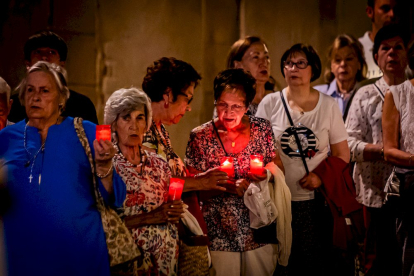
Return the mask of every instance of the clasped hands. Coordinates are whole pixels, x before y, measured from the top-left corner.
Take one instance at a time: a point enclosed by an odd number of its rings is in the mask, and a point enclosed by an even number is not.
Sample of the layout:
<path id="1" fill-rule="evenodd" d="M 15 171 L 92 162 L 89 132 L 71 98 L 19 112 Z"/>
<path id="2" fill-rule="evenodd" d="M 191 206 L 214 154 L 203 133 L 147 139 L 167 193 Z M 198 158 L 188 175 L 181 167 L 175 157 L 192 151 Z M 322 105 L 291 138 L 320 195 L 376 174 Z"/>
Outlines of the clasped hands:
<path id="1" fill-rule="evenodd" d="M 230 193 L 235 194 L 240 197 L 242 197 L 249 186 L 251 182 L 260 182 L 267 178 L 267 170 L 263 169 L 262 174 L 259 175 L 257 174 L 248 173 L 248 179 L 235 179 L 228 176 L 226 172 L 220 171 L 220 167 L 216 167 L 208 170 L 205 172 L 197 174 L 195 177 L 199 182 L 202 185 L 201 190 L 213 190 L 224 191 Z"/>

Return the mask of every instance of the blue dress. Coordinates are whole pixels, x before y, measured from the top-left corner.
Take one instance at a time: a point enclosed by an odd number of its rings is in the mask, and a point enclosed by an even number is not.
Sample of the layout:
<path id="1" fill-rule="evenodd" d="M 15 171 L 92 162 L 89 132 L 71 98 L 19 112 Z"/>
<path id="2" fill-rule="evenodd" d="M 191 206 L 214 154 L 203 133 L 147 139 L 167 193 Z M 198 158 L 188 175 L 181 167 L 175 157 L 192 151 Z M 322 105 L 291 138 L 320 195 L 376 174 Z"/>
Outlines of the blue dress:
<path id="1" fill-rule="evenodd" d="M 95 206 L 92 187 L 92 175 L 88 159 L 74 129 L 73 118 L 67 117 L 60 125 L 52 125 L 49 129 L 43 152 L 39 151 L 33 163 L 33 157 L 41 146 L 41 139 L 36 128 L 27 126 L 27 143 L 26 147 L 30 155 L 25 150 L 24 144 L 25 120 L 11 126 L 7 127 L 0 132 L 0 173 L 7 174 L 7 180 L 6 185 L 9 189 L 12 200 L 12 207 L 3 218 L 9 276 L 22 275 L 66 275 L 74 276 L 109 275 L 109 262 L 104 233 L 99 213 Z M 92 151 L 95 134 L 95 124 L 85 121 L 84 126 Z M 125 186 L 119 176 L 114 173 L 114 187 L 116 191 Z M 125 199 L 125 194 L 116 192 L 115 197 L 121 196 L 120 203 Z M 31 173 L 33 178 L 29 179 Z"/>

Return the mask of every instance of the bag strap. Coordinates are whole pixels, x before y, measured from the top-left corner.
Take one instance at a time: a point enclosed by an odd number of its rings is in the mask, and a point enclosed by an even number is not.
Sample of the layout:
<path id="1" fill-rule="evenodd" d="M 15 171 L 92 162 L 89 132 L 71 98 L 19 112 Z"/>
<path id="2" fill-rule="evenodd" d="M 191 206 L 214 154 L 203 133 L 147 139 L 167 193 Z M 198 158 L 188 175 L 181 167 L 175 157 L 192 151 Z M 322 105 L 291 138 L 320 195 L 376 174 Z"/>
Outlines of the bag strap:
<path id="1" fill-rule="evenodd" d="M 376 87 L 380 94 L 382 100 L 384 103 L 384 97 L 385 99 L 384 94 L 376 84 L 374 82 L 374 86 Z"/>
<path id="2" fill-rule="evenodd" d="M 213 128 L 215 132 L 222 147 L 224 152 L 225 152 L 225 155 L 228 156 L 228 154 L 224 147 L 223 143 L 218 132 L 218 130 L 216 126 L 215 125 L 214 120 L 212 120 L 212 122 Z"/>
<path id="3" fill-rule="evenodd" d="M 306 173 L 309 174 L 309 170 L 305 159 L 301 143 L 300 144 L 300 140 L 298 136 L 296 127 L 295 127 L 289 111 L 283 95 L 283 91 L 281 91 L 280 94 L 285 111 L 288 117 L 289 121 L 291 125 L 291 128 L 295 138 L 303 164 L 305 168 Z"/>
<path id="4" fill-rule="evenodd" d="M 100 211 L 104 209 L 105 205 L 102 196 L 99 191 L 97 183 L 96 172 L 94 163 L 90 146 L 83 126 L 83 119 L 79 117 L 75 117 L 77 118 L 74 118 L 74 126 L 78 137 L 81 144 L 84 149 L 89 161 L 93 177 L 93 188 L 95 197 L 95 201 L 97 205 L 98 210 Z"/>

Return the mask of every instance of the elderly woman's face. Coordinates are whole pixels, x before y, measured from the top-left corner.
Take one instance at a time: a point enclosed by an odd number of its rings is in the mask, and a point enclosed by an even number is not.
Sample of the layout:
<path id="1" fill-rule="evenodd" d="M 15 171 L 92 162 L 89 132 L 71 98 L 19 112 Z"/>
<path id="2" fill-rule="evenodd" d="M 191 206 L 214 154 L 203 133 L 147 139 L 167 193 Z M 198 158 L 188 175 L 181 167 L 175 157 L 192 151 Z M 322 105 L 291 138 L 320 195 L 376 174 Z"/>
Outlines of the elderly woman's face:
<path id="1" fill-rule="evenodd" d="M 350 46 L 345 46 L 333 52 L 331 58 L 331 71 L 334 75 L 337 80 L 341 82 L 343 81 L 347 81 L 351 82 L 355 81 L 356 75 L 359 69 L 361 71 L 361 65 L 358 60 L 357 56 L 354 50 Z"/>
<path id="2" fill-rule="evenodd" d="M 384 74 L 399 74 L 405 71 L 408 61 L 407 56 L 407 52 L 403 40 L 398 36 L 384 41 L 379 46 L 378 52 L 375 56 L 379 67 Z"/>
<path id="3" fill-rule="evenodd" d="M 312 68 L 307 59 L 306 55 L 302 52 L 298 52 L 287 58 L 284 68 L 285 79 L 289 87 L 290 86 L 297 86 L 306 85 L 310 84 L 310 81 L 312 77 Z M 302 69 L 297 67 L 297 63 L 302 67 L 305 63 L 306 67 Z M 288 66 L 291 65 L 292 67 Z"/>
<path id="4" fill-rule="evenodd" d="M 113 129 L 117 134 L 118 139 L 118 143 L 128 147 L 132 147 L 137 146 L 142 144 L 144 133 L 145 135 L 147 125 L 146 124 L 146 118 L 144 108 L 136 110 L 130 113 L 120 114 L 114 124 Z"/>
<path id="5" fill-rule="evenodd" d="M 56 120 L 59 115 L 59 103 L 63 104 L 63 100 L 59 92 L 56 84 L 52 76 L 48 73 L 40 71 L 36 71 L 29 74 L 27 78 L 27 84 L 24 97 L 25 107 L 27 115 L 29 119 L 52 120 Z"/>
<path id="6" fill-rule="evenodd" d="M 222 122 L 226 129 L 233 129 L 240 125 L 243 116 L 247 110 L 245 106 L 245 102 L 246 98 L 244 91 L 240 89 L 227 87 L 222 93 L 221 96 L 217 99 L 216 104 L 217 111 L 219 120 Z"/>
<path id="7" fill-rule="evenodd" d="M 186 88 L 188 89 L 182 90 L 180 94 L 179 93 L 175 102 L 173 102 L 173 98 L 172 91 L 164 95 L 164 101 L 168 102 L 168 106 L 165 111 L 166 111 L 166 115 L 162 122 L 164 124 L 168 125 L 177 124 L 185 114 L 187 112 L 192 110 L 190 104 L 193 98 L 195 86 L 195 84 L 193 83 Z"/>
<path id="8" fill-rule="evenodd" d="M 241 61 L 234 61 L 235 68 L 240 68 L 251 73 L 251 74 L 256 80 L 256 82 L 266 83 L 269 79 L 270 75 L 270 59 L 267 47 L 263 43 L 257 42 L 251 45 L 246 51 L 243 56 Z"/>

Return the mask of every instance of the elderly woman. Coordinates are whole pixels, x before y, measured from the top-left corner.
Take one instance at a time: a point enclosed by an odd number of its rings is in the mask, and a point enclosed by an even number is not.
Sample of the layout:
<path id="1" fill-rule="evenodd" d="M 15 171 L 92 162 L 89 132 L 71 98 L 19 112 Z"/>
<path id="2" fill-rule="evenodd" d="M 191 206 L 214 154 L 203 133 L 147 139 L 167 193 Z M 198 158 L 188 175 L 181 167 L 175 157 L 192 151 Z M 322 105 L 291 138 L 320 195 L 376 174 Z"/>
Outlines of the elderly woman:
<path id="1" fill-rule="evenodd" d="M 322 233 L 327 232 L 321 224 L 322 215 L 320 211 L 323 202 L 315 199 L 315 190 L 322 185 L 321 175 L 313 171 L 328 157 L 329 150 L 337 163 L 334 167 L 343 168 L 349 160 L 349 151 L 346 139 L 347 135 L 338 105 L 333 98 L 319 92 L 311 87 L 311 82 L 319 78 L 321 71 L 321 62 L 313 47 L 302 44 L 295 44 L 282 55 L 280 67 L 288 86 L 282 92 L 267 95 L 260 104 L 256 116 L 270 120 L 277 143 L 277 149 L 286 171 L 285 179 L 292 195 L 292 250 L 289 262 L 289 275 L 323 275 L 326 259 L 322 248 L 323 240 Z M 301 142 L 301 148 L 297 146 L 295 131 Z M 305 161 L 307 169 L 303 166 Z"/>
<path id="2" fill-rule="evenodd" d="M 227 173 L 216 170 L 212 170 L 205 173 L 194 175 L 188 174 L 183 162 L 174 151 L 170 141 L 169 134 L 164 125 L 178 124 L 186 112 L 191 111 L 191 103 L 193 99 L 196 87 L 201 77 L 191 65 L 183 61 L 172 58 L 163 57 L 155 62 L 147 68 L 147 73 L 143 81 L 142 86 L 144 91 L 151 100 L 151 104 L 153 115 L 151 127 L 144 137 L 144 141 L 143 145 L 153 150 L 164 158 L 168 163 L 172 175 L 185 180 L 184 188 L 184 192 L 182 196 L 183 201 L 189 206 L 189 211 L 197 220 L 204 234 L 190 237 L 194 243 L 207 249 L 208 241 L 205 235 L 207 231 L 200 209 L 198 205 L 197 194 L 193 191 L 202 190 L 225 190 L 223 186 L 217 185 L 219 181 L 224 181 L 228 179 Z M 208 274 L 208 267 L 207 256 L 205 256 L 206 263 L 202 266 L 193 266 L 195 270 L 194 275 Z M 179 226 L 180 240 L 184 242 L 189 238 L 189 232 L 181 223 Z M 181 255 L 190 258 L 196 257 L 191 254 Z M 196 271 L 199 267 L 204 269 Z M 186 263 L 182 259 L 180 263 Z M 193 260 L 185 260 L 190 262 Z"/>
<path id="3" fill-rule="evenodd" d="M 396 175 L 400 181 L 399 189 L 401 202 L 401 211 L 397 223 L 398 236 L 401 243 L 402 253 L 402 275 L 406 276 L 410 276 L 414 275 L 414 245 L 413 241 L 414 225 L 414 184 L 414 146 L 412 138 L 414 134 L 412 125 L 414 117 L 413 115 L 414 97 L 414 80 L 407 80 L 398 85 L 389 87 L 385 95 L 382 120 L 384 149 L 384 154 L 385 160 L 395 166 L 395 171 Z M 398 62 L 390 63 L 401 59 L 400 63 L 406 62 L 406 57 L 404 44 L 406 36 L 396 36 L 383 41 L 378 50 L 378 56 L 382 51 L 389 57 L 386 59 L 388 70 L 397 67 Z M 414 56 L 410 55 L 410 69 L 414 70 Z M 394 32 L 394 35 L 402 33 Z M 402 30 L 399 28 L 393 31 Z M 378 34 L 383 30 L 381 29 Z"/>
<path id="4" fill-rule="evenodd" d="M 228 156 L 234 158 L 235 181 L 219 180 L 220 184 L 230 183 L 226 192 L 217 192 L 204 196 L 202 204 L 203 215 L 207 225 L 208 233 L 211 243 L 210 247 L 213 265 L 218 275 L 271 275 L 276 268 L 277 248 L 276 244 L 264 244 L 256 242 L 250 228 L 249 211 L 244 204 L 243 197 L 252 177 L 249 173 L 250 155 L 259 154 L 263 156 L 264 165 L 273 161 L 281 167 L 281 163 L 275 152 L 273 135 L 268 121 L 251 116 L 245 115 L 249 105 L 255 96 L 255 79 L 249 74 L 240 69 L 229 69 L 222 72 L 214 79 L 214 95 L 218 114 L 217 118 L 194 129 L 191 133 L 186 152 L 186 164 L 190 171 L 194 173 L 204 172 L 220 166 L 221 157 Z"/>
<path id="5" fill-rule="evenodd" d="M 111 125 L 114 146 L 117 152 L 113 159 L 114 167 L 126 184 L 126 198 L 120 212 L 125 221 L 127 227 L 131 229 L 133 237 L 136 243 L 143 252 L 143 265 L 140 269 L 139 275 L 173 275 L 177 273 L 178 246 L 177 242 L 178 238 L 177 227 L 173 224 L 178 222 L 183 212 L 183 205 L 181 201 L 166 202 L 168 191 L 169 178 L 171 174 L 167 162 L 154 153 L 148 153 L 142 149 L 143 136 L 150 126 L 152 121 L 152 113 L 149 99 L 145 93 L 135 88 L 117 90 L 110 96 L 106 103 L 104 119 L 105 123 Z"/>
<path id="6" fill-rule="evenodd" d="M 344 118 L 346 118 L 353 93 L 355 92 L 356 84 L 365 79 L 366 69 L 366 63 L 364 57 L 362 46 L 359 41 L 350 35 L 343 34 L 336 37 L 328 52 L 328 62 L 325 74 L 325 79 L 328 84 L 315 86 L 314 88 L 323 93 L 333 97 L 338 104 Z"/>
<path id="7" fill-rule="evenodd" d="M 383 132 L 381 121 L 383 114 L 383 105 L 385 92 L 393 85 L 401 84 L 405 79 L 405 69 L 407 65 L 407 56 L 405 46 L 408 40 L 407 35 L 397 26 L 389 25 L 380 29 L 375 38 L 373 52 L 376 62 L 383 73 L 382 77 L 372 84 L 364 86 L 357 91 L 352 102 L 346 122 L 346 126 L 349 136 L 348 141 L 351 152 L 351 161 L 356 161 L 353 176 L 356 187 L 357 199 L 366 209 L 365 221 L 368 228 L 366 239 L 368 245 L 374 245 L 366 248 L 369 262 L 365 264 L 366 268 L 384 275 L 398 275 L 400 267 L 399 252 L 395 250 L 396 246 L 395 233 L 395 219 L 397 214 L 387 205 L 383 205 L 385 195 L 383 191 L 386 182 L 392 170 L 392 165 L 384 161 Z"/>
<path id="8" fill-rule="evenodd" d="M 22 121 L 6 128 L 0 134 L 0 156 L 4 161 L 0 169 L 7 174 L 5 182 L 11 196 L 12 206 L 4 216 L 4 223 L 9 275 L 109 275 L 108 251 L 100 215 L 96 207 L 93 191 L 92 174 L 89 161 L 75 131 L 73 118 L 60 116 L 69 94 L 63 68 L 56 65 L 40 61 L 33 65 L 27 72 L 19 87 L 19 97 L 26 110 L 28 121 Z M 95 140 L 95 124 L 85 121 L 83 125 L 94 156 L 101 192 L 107 191 L 117 199 L 117 194 L 113 192 L 113 185 L 121 185 L 122 181 L 112 168 L 112 161 L 115 151 L 110 141 Z"/>
<path id="9" fill-rule="evenodd" d="M 252 102 L 248 108 L 249 115 L 255 115 L 257 110 L 258 105 L 266 94 L 270 84 L 271 92 L 273 92 L 273 88 L 270 81 L 270 58 L 266 44 L 260 37 L 252 36 L 248 36 L 243 39 L 236 41 L 231 48 L 227 58 L 227 69 L 236 68 L 240 68 L 250 73 L 256 80 L 256 94 Z"/>
<path id="10" fill-rule="evenodd" d="M 7 118 L 10 112 L 11 107 L 13 100 L 10 99 L 11 90 L 9 86 L 6 81 L 2 78 L 0 76 L 0 130 L 1 130 L 5 127 L 12 124 L 12 123 L 7 120 Z"/>

